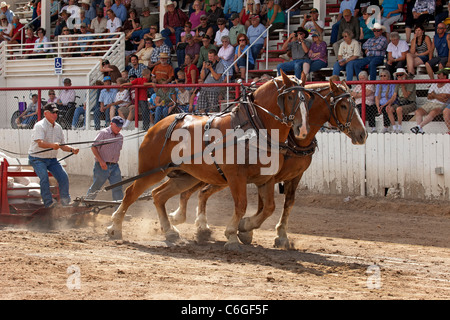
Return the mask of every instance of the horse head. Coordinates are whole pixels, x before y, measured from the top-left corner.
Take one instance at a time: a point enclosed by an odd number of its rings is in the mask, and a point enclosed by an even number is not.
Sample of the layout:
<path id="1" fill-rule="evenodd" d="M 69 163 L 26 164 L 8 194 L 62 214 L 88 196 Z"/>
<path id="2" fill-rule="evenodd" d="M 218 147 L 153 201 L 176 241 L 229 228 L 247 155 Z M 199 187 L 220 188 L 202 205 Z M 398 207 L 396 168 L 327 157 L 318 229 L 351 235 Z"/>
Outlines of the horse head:
<path id="1" fill-rule="evenodd" d="M 367 132 L 358 111 L 354 100 L 350 93 L 350 89 L 344 80 L 340 85 L 335 84 L 331 79 L 330 81 L 330 88 L 332 93 L 330 97 L 330 103 L 333 107 L 331 113 L 329 123 L 337 128 L 351 138 L 353 144 L 364 144 L 367 138 Z"/>

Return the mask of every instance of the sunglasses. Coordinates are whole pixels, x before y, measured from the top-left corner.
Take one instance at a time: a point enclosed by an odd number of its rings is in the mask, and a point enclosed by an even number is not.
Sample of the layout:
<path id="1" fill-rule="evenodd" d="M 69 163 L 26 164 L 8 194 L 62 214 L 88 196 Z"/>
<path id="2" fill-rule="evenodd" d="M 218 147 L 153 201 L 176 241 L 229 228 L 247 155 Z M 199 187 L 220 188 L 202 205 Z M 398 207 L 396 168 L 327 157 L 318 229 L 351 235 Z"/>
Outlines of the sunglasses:
<path id="1" fill-rule="evenodd" d="M 387 77 L 387 75 L 380 75 L 380 77 Z"/>
<path id="2" fill-rule="evenodd" d="M 373 29 L 373 32 L 380 32 L 383 30 L 379 29 Z"/>
<path id="3" fill-rule="evenodd" d="M 397 74 L 397 77 L 405 76 L 407 74 L 401 73 L 403 74 Z"/>
<path id="4" fill-rule="evenodd" d="M 55 93 L 49 93 L 49 95 L 55 95 Z"/>
<path id="5" fill-rule="evenodd" d="M 239 42 L 245 42 L 247 40 L 245 39 L 239 39 Z"/>

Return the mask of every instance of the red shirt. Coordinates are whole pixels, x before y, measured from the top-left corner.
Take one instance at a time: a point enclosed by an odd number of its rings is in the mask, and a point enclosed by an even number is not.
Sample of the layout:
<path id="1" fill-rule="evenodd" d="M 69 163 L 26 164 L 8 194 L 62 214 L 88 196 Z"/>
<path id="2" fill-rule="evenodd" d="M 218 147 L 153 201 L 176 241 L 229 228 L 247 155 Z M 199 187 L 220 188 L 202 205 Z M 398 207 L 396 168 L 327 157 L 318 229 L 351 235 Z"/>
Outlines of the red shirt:
<path id="1" fill-rule="evenodd" d="M 188 70 L 188 67 L 185 67 L 185 71 L 186 81 L 187 84 L 191 84 L 194 83 L 192 79 L 191 75 L 191 71 L 194 70 L 195 70 L 197 76 L 196 77 L 196 81 L 195 83 L 197 83 L 199 78 L 199 71 L 196 65 L 192 64 L 191 65 Z"/>
<path id="2" fill-rule="evenodd" d="M 147 101 L 148 97 L 147 96 L 147 88 L 136 88 L 137 91 L 138 89 L 138 100 L 141 101 Z M 145 78 L 137 78 L 130 83 L 133 85 L 142 85 L 149 81 Z"/>
<path id="3" fill-rule="evenodd" d="M 178 27 L 184 27 L 185 23 L 189 20 L 187 15 L 184 12 L 177 8 L 176 7 L 172 14 L 171 12 L 167 11 L 164 16 L 164 28 L 168 28 L 169 26 L 173 28 Z"/>

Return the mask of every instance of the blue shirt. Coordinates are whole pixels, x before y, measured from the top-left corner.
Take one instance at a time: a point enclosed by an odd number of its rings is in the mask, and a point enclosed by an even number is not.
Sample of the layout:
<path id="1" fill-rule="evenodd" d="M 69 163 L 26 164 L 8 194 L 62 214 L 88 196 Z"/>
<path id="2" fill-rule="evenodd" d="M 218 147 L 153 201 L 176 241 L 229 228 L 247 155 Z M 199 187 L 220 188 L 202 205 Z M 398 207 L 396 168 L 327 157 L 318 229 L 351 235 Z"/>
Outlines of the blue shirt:
<path id="1" fill-rule="evenodd" d="M 248 50 L 249 46 L 250 45 L 246 45 L 243 52 L 240 53 L 246 52 L 247 55 L 248 53 L 248 57 L 249 63 L 250 63 L 254 65 L 255 63 L 252 54 L 251 50 Z M 238 52 L 239 46 L 236 46 L 235 51 L 235 55 L 238 55 Z M 246 59 L 246 57 L 245 55 L 241 57 L 245 59 Z M 239 59 L 239 56 L 238 57 Z"/>
<path id="2" fill-rule="evenodd" d="M 357 0 L 343 0 L 340 5 L 340 8 L 339 13 L 341 13 L 342 14 L 345 9 L 350 9 L 353 15 L 355 7 L 357 3 Z"/>
<path id="3" fill-rule="evenodd" d="M 250 25 L 247 31 L 247 36 L 249 39 L 250 44 L 251 44 L 267 29 L 260 23 L 256 28 L 252 25 Z M 257 40 L 256 44 L 264 44 L 267 33 L 263 33 L 265 34 L 260 38 Z"/>
<path id="4" fill-rule="evenodd" d="M 115 97 L 117 92 L 117 89 L 110 88 L 109 90 L 107 89 L 102 89 L 100 93 L 99 102 L 103 102 L 105 106 L 115 101 Z"/>
<path id="5" fill-rule="evenodd" d="M 441 39 L 438 35 L 439 34 L 435 34 L 434 39 L 434 44 L 436 48 L 438 55 L 438 57 L 448 57 L 449 53 L 449 50 L 447 42 L 447 35 L 449 35 L 445 33 Z"/>
<path id="6" fill-rule="evenodd" d="M 398 5 L 403 5 L 404 1 L 405 0 L 384 0 L 382 5 L 384 9 L 383 13 L 383 17 L 387 17 L 388 13 L 393 11 L 398 10 Z M 395 13 L 390 15 L 392 16 L 390 17 L 400 15 L 400 13 Z"/>
<path id="7" fill-rule="evenodd" d="M 115 14 L 122 22 L 126 21 L 127 17 L 127 10 L 123 4 L 121 4 L 118 6 L 115 4 L 114 3 L 111 7 L 111 9 Z"/>
<path id="8" fill-rule="evenodd" d="M 384 105 L 393 95 L 395 91 L 395 84 L 389 84 L 391 85 L 385 84 L 377 84 L 376 87 L 375 97 L 380 96 L 380 106 Z M 386 98 L 386 93 L 388 93 L 387 96 Z M 386 91 L 389 90 L 389 92 Z M 380 92 L 381 89 L 381 94 Z"/>
<path id="9" fill-rule="evenodd" d="M 239 13 L 242 11 L 243 5 L 243 1 L 241 0 L 226 0 L 225 5 L 223 11 L 224 14 L 227 14 L 233 12 Z"/>

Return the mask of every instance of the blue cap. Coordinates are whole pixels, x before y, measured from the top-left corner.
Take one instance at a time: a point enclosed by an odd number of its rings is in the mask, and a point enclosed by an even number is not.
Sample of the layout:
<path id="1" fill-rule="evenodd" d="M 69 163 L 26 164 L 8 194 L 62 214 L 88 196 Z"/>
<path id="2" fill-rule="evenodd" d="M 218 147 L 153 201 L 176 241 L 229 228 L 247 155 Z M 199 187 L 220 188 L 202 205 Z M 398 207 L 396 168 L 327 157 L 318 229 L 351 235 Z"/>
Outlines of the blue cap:
<path id="1" fill-rule="evenodd" d="M 103 79 L 103 81 L 111 81 L 111 77 L 109 76 L 105 76 Z"/>

